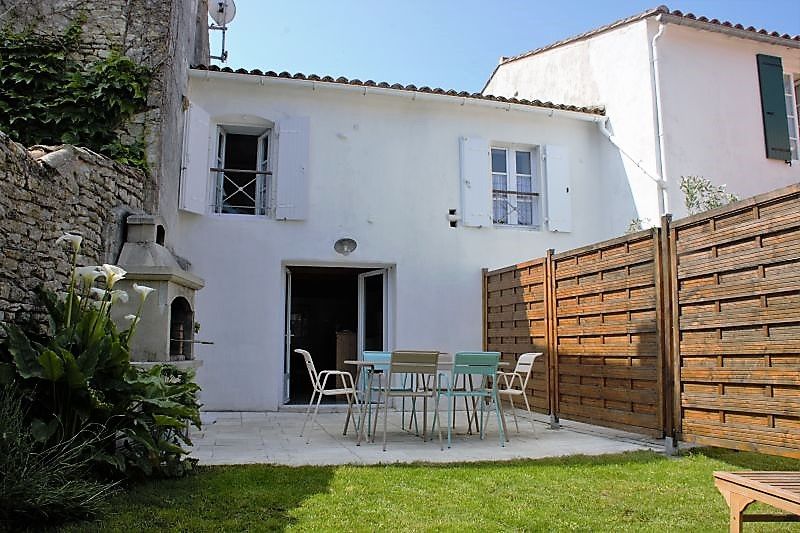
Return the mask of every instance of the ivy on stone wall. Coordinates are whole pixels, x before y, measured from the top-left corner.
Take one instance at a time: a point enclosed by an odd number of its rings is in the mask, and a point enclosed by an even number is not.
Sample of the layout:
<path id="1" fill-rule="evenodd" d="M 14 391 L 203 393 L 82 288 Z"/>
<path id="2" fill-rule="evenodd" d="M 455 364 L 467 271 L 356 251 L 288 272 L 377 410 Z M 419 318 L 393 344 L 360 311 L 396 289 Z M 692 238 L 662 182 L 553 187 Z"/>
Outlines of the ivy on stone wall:
<path id="1" fill-rule="evenodd" d="M 147 89 L 151 78 L 149 70 L 116 51 L 112 51 L 104 58 L 85 65 L 80 60 L 80 23 L 71 26 L 62 36 L 43 36 L 30 32 L 22 33 L 0 30 L 0 129 L 24 145 L 65 143 L 83 146 L 133 166 L 145 167 L 144 144 L 142 139 L 123 143 L 117 130 L 133 115 L 146 109 Z"/>

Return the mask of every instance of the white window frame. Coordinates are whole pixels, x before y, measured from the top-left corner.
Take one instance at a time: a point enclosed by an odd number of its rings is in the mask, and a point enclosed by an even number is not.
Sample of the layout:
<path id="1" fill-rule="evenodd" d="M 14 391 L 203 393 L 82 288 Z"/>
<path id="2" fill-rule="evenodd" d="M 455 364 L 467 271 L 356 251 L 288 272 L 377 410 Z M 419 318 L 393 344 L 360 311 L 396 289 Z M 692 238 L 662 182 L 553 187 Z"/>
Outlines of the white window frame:
<path id="1" fill-rule="evenodd" d="M 490 170 L 492 185 L 492 218 L 494 227 L 510 227 L 542 230 L 544 201 L 542 173 L 542 155 L 541 146 L 498 143 L 490 143 Z M 520 224 L 517 209 L 522 194 L 517 194 L 518 184 L 518 177 L 527 175 L 517 173 L 516 162 L 516 152 L 526 152 L 530 153 L 531 202 L 535 204 L 538 200 L 538 210 L 531 208 L 532 218 L 529 224 Z M 503 173 L 496 173 L 492 166 L 493 150 L 504 150 L 506 160 L 506 185 L 505 194 L 494 187 L 494 178 Z M 507 203 L 506 222 L 499 221 L 495 216 L 494 203 L 499 200 L 503 200 Z"/>
<path id="2" fill-rule="evenodd" d="M 796 80 L 795 76 L 789 73 L 783 73 L 784 89 L 784 94 L 787 110 L 788 127 L 792 161 L 796 161 L 800 160 L 800 118 L 797 116 L 800 115 L 800 104 L 797 93 L 800 91 L 800 80 Z"/>
<path id="3" fill-rule="evenodd" d="M 211 169 L 213 177 L 213 212 L 220 216 L 274 218 L 274 195 L 273 165 L 275 150 L 275 130 L 274 126 L 262 127 L 244 126 L 233 124 L 217 124 L 216 133 L 214 165 Z M 224 199 L 223 198 L 224 170 L 238 170 L 225 168 L 225 142 L 228 134 L 248 135 L 257 138 L 256 171 L 254 178 L 256 182 L 254 204 L 254 213 L 226 213 L 222 211 Z M 265 140 L 268 148 L 264 149 Z"/>

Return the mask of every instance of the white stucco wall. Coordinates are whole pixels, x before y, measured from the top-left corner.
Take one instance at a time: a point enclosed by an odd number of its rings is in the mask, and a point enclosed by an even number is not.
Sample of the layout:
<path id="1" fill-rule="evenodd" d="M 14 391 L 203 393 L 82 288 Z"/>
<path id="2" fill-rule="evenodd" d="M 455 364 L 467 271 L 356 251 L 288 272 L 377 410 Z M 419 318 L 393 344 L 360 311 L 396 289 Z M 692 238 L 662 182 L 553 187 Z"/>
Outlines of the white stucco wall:
<path id="1" fill-rule="evenodd" d="M 800 74 L 800 50 L 794 48 L 668 23 L 657 42 L 663 123 L 665 175 L 668 186 L 667 210 L 677 217 L 685 216 L 684 197 L 678 186 L 682 175 L 703 175 L 743 198 L 800 181 L 800 166 L 766 159 L 755 54 L 760 53 L 782 57 L 785 72 Z M 501 65 L 490 80 L 484 92 L 488 94 L 533 98 L 577 105 L 604 105 L 613 131 L 623 149 L 652 174 L 658 174 L 658 129 L 654 106 L 655 91 L 652 79 L 652 41 L 660 27 L 654 17 L 625 25 L 608 32 Z M 656 222 L 658 213 L 657 190 L 629 158 L 619 155 L 613 159 L 622 161 L 641 217 Z M 613 197 L 616 191 L 606 191 L 606 197 Z"/>
<path id="2" fill-rule="evenodd" d="M 637 167 L 637 163 L 653 176 L 657 175 L 656 127 L 651 86 L 648 28 L 644 20 L 588 39 L 572 43 L 538 54 L 506 63 L 498 67 L 484 91 L 485 94 L 510 96 L 583 106 L 590 105 L 605 105 L 611 128 L 620 145 L 632 158 L 624 157 L 607 139 L 607 156 L 603 161 L 602 171 L 611 175 L 618 174 L 621 167 L 629 178 L 624 188 L 633 191 L 637 213 L 633 217 L 618 212 L 615 224 L 623 229 L 632 218 L 637 217 L 657 225 L 659 213 L 657 185 Z M 605 201 L 613 204 L 620 191 L 613 187 L 603 191 Z"/>
<path id="3" fill-rule="evenodd" d="M 683 195 L 677 187 L 682 175 L 703 175 L 717 184 L 727 184 L 727 190 L 743 198 L 800 181 L 800 164 L 788 165 L 781 161 L 766 158 L 756 54 L 766 54 L 781 57 L 785 73 L 800 74 L 800 50 L 667 23 L 659 43 L 662 100 L 664 112 L 665 158 L 672 212 L 679 216 L 685 214 Z M 657 23 L 651 21 L 651 32 L 657 31 Z"/>
<path id="4" fill-rule="evenodd" d="M 481 268 L 502 266 L 543 255 L 548 247 L 564 250 L 618 234 L 610 213 L 631 212 L 631 194 L 602 171 L 604 140 L 593 123 L 524 112 L 482 108 L 453 98 L 444 103 L 416 100 L 411 92 L 390 96 L 349 92 L 319 84 L 315 90 L 299 84 L 259 85 L 257 77 L 232 75 L 227 80 L 190 79 L 190 99 L 216 116 L 252 115 L 278 121 L 285 116 L 310 116 L 309 215 L 306 221 L 281 221 L 243 216 L 180 214 L 176 252 L 192 261 L 192 271 L 205 279 L 206 287 L 197 294 L 196 316 L 203 326 L 199 338 L 214 341 L 214 346 L 198 346 L 198 356 L 205 361 L 198 374 L 205 409 L 274 410 L 282 403 L 282 379 L 284 359 L 284 265 L 391 266 L 393 332 L 389 348 L 433 348 L 449 352 L 481 348 Z M 449 208 L 459 208 L 459 140 L 460 136 L 479 136 L 492 140 L 535 145 L 556 144 L 568 147 L 572 181 L 574 222 L 572 234 L 507 228 L 450 228 L 446 216 Z M 346 258 L 334 253 L 333 244 L 341 236 L 357 240 L 358 249 Z M 621 192 L 613 202 L 603 201 L 608 184 Z"/>

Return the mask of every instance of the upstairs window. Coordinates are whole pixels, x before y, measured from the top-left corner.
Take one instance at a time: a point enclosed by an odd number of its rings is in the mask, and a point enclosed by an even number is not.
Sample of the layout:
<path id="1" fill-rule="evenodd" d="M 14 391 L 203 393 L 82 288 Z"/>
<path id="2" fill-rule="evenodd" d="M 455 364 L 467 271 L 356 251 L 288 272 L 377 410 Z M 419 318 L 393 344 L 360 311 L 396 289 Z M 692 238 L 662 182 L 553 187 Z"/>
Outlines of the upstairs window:
<path id="1" fill-rule="evenodd" d="M 247 128 L 219 126 L 217 132 L 217 143 L 215 167 L 211 169 L 215 177 L 215 212 L 224 214 L 265 215 L 269 214 L 272 185 L 271 151 L 272 128 L 257 133 Z"/>
<path id="2" fill-rule="evenodd" d="M 491 147 L 492 198 L 492 216 L 494 224 L 523 226 L 537 228 L 541 228 L 541 178 L 539 170 L 539 147 Z"/>

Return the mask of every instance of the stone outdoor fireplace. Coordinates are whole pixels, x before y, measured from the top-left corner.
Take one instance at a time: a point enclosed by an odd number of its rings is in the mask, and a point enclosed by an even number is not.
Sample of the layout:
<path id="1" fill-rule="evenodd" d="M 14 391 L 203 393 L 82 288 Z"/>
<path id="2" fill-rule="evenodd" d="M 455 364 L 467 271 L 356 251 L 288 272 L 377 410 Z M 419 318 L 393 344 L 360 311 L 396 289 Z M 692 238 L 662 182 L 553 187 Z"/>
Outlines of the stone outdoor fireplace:
<path id="1" fill-rule="evenodd" d="M 165 233 L 163 220 L 159 216 L 145 215 L 130 215 L 127 219 L 127 237 L 117 264 L 127 271 L 126 278 L 117 283 L 117 288 L 125 289 L 130 295 L 128 303 L 115 306 L 114 319 L 121 324 L 125 323 L 124 315 L 135 314 L 139 304 L 139 295 L 132 289 L 133 282 L 156 289 L 145 302 L 140 321 L 131 345 L 131 359 L 137 362 L 174 363 L 179 366 L 190 367 L 201 366 L 195 357 L 195 322 L 194 317 L 195 293 L 205 285 L 202 279 L 182 269 L 173 255 L 164 245 Z"/>

